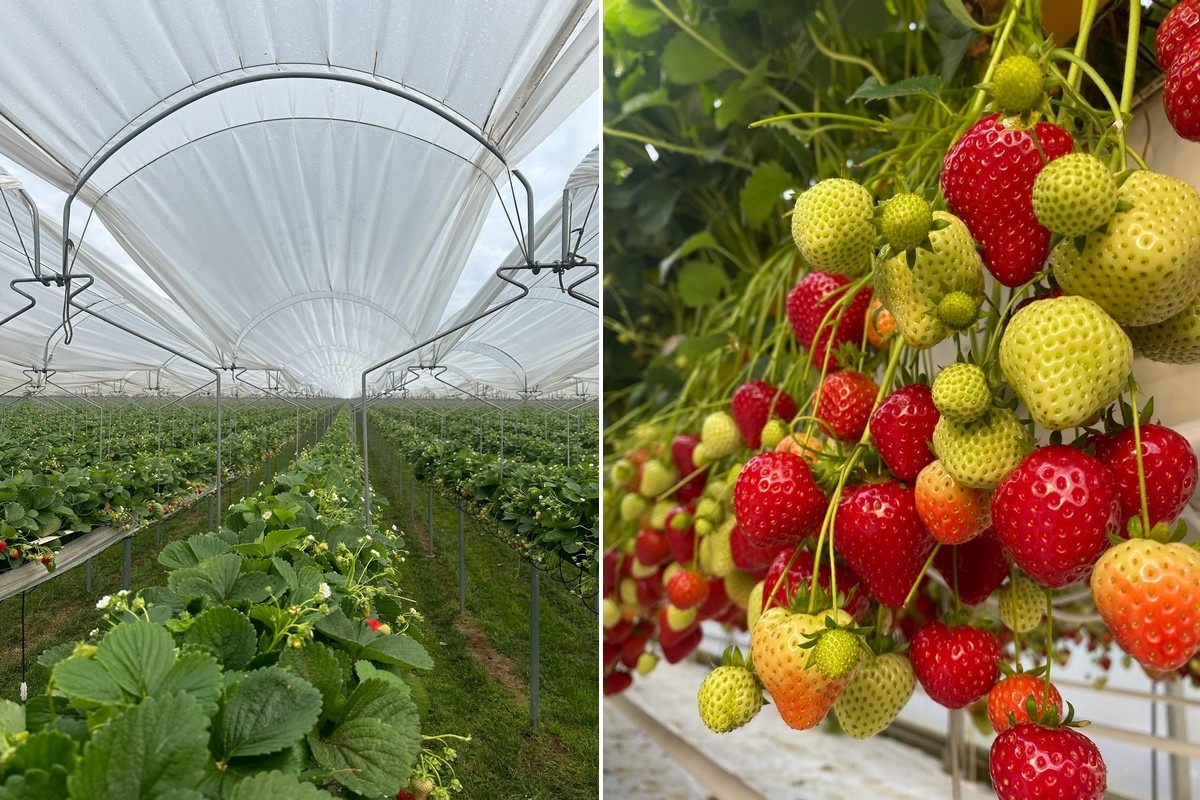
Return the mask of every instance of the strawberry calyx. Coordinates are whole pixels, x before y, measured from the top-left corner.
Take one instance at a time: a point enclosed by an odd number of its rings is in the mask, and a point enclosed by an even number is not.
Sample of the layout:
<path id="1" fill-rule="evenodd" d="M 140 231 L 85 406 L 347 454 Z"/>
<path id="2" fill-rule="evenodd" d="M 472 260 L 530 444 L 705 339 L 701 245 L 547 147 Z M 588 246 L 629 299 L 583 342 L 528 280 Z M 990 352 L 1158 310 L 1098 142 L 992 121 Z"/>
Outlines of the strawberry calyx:
<path id="1" fill-rule="evenodd" d="M 1028 716 L 1030 723 L 1046 729 L 1075 728 L 1083 728 L 1091 724 L 1089 720 L 1075 720 L 1075 709 L 1070 702 L 1066 702 L 1067 710 L 1066 714 L 1061 716 L 1053 703 L 1043 703 L 1043 708 L 1039 714 L 1037 699 L 1031 694 L 1026 700 L 1024 708 Z M 1014 713 L 1009 712 L 1008 717 L 1015 723 Z M 1048 682 L 1044 685 L 1049 686 Z"/>
<path id="2" fill-rule="evenodd" d="M 861 655 L 866 649 L 863 637 L 871 633 L 873 629 L 857 627 L 843 627 L 838 625 L 833 615 L 829 613 L 824 620 L 824 629 L 811 634 L 805 634 L 806 641 L 800 644 L 801 649 L 811 650 L 805 667 L 810 669 L 814 666 L 829 678 L 838 679 L 847 676 L 860 661 Z"/>
<path id="3" fill-rule="evenodd" d="M 998 667 L 1005 677 L 1012 677 L 1023 674 L 1035 677 L 1040 677 L 1046 674 L 1048 670 L 1047 665 L 1043 664 L 1027 670 L 1019 663 L 1012 665 L 1004 661 L 999 661 Z"/>

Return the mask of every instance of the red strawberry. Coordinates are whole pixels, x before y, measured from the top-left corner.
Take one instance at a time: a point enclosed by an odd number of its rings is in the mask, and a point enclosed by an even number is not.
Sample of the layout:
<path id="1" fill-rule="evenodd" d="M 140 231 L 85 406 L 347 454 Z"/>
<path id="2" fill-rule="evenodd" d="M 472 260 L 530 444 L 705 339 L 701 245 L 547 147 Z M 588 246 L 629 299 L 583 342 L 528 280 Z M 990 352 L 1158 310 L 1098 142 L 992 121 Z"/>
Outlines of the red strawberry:
<path id="1" fill-rule="evenodd" d="M 1019 724 L 1035 721 L 1030 719 L 1026 706 L 1029 697 L 1034 696 L 1038 718 L 1042 715 L 1046 707 L 1043 699 L 1046 695 L 1046 680 L 1027 673 L 1019 673 L 1000 680 L 991 690 L 988 695 L 988 715 L 995 732 L 1000 734 L 1014 725 L 1009 719 L 1009 714 Z M 1064 706 L 1060 693 L 1051 683 L 1048 689 L 1049 706 L 1057 710 L 1060 720 L 1063 715 Z"/>
<path id="2" fill-rule="evenodd" d="M 697 470 L 693 456 L 696 445 L 700 443 L 700 437 L 692 434 L 682 434 L 675 437 L 671 446 L 672 457 L 680 475 L 683 479 Z M 684 503 L 692 502 L 701 496 L 707 479 L 707 469 L 680 486 L 674 496 Z"/>
<path id="3" fill-rule="evenodd" d="M 941 415 L 933 404 L 931 387 L 923 384 L 912 384 L 896 391 L 887 397 L 871 415 L 869 424 L 872 441 L 886 464 L 896 478 L 905 483 L 913 483 L 923 467 L 936 459 L 930 445 L 935 427 Z"/>
<path id="4" fill-rule="evenodd" d="M 1108 534 L 1118 532 L 1121 516 L 1116 477 L 1111 470 L 1100 460 L 1078 449 L 1063 445 L 1052 445 L 1037 449 L 1003 479 L 993 492 L 991 505 L 992 521 L 998 537 L 1015 563 L 1039 584 L 1060 589 L 1085 577 L 1108 546 Z"/>
<path id="5" fill-rule="evenodd" d="M 1200 36 L 1195 36 L 1183 44 L 1176 59 L 1168 72 L 1162 95 L 1166 116 L 1178 135 L 1190 141 L 1200 141 Z"/>
<path id="6" fill-rule="evenodd" d="M 416 799 L 412 792 L 407 789 L 400 789 L 396 796 L 396 800 L 416 800 Z M 608 694 L 607 689 L 607 681 L 606 684 L 606 694 Z"/>
<path id="7" fill-rule="evenodd" d="M 1187 439 L 1172 429 L 1153 424 L 1139 425 L 1145 476 L 1146 496 L 1151 527 L 1160 522 L 1171 523 L 1181 514 L 1195 490 L 1198 473 L 1197 459 Z M 1123 520 L 1140 516 L 1141 506 L 1134 432 L 1131 426 L 1109 436 L 1095 438 L 1096 454 L 1113 472 L 1116 478 Z"/>
<path id="8" fill-rule="evenodd" d="M 664 531 L 673 559 L 681 564 L 685 564 L 693 560 L 697 536 L 695 532 L 692 517 L 695 508 L 688 506 L 677 506 L 668 512 L 665 523 Z"/>
<path id="9" fill-rule="evenodd" d="M 709 590 L 707 598 L 698 610 L 698 618 L 702 620 L 718 618 L 731 608 L 741 612 L 726 593 L 724 579 L 713 577 L 707 579 Z"/>
<path id="10" fill-rule="evenodd" d="M 958 595 L 962 603 L 972 606 L 982 603 L 1001 585 L 1009 574 L 1010 562 L 994 532 L 989 529 L 979 536 L 963 544 L 955 545 L 943 545 L 934 558 L 933 565 L 951 587 L 955 587 L 956 570 Z"/>
<path id="11" fill-rule="evenodd" d="M 819 421 L 821 429 L 828 435 L 843 441 L 859 441 L 868 423 L 878 387 L 870 377 L 862 373 L 846 371 L 827 375 L 814 391 L 813 414 Z"/>
<path id="12" fill-rule="evenodd" d="M 1049 252 L 1051 233 L 1037 221 L 1032 209 L 1032 190 L 1035 179 L 1046 162 L 1070 153 L 1074 143 L 1067 130 L 1048 122 L 1038 122 L 1031 130 L 1019 128 L 1013 118 L 1003 119 L 997 113 L 982 119 L 951 147 L 944 162 L 940 181 L 949 209 L 964 222 L 974 238 L 982 245 L 982 257 L 989 271 L 1004 285 L 1015 287 L 1028 282 L 1041 267 Z"/>
<path id="13" fill-rule="evenodd" d="M 1163 19 L 1157 31 L 1155 43 L 1156 56 L 1160 68 L 1165 72 L 1171 68 L 1180 52 L 1187 44 L 1200 36 L 1200 0 L 1181 0 Z"/>
<path id="14" fill-rule="evenodd" d="M 647 528 L 639 529 L 635 542 L 635 552 L 638 562 L 647 567 L 652 567 L 666 561 L 671 555 L 671 548 L 666 536 L 663 532 Z"/>
<path id="15" fill-rule="evenodd" d="M 1102 800 L 1107 788 L 1107 769 L 1096 745 L 1087 737 L 1072 728 L 1046 728 L 1030 722 L 1010 728 L 995 739 L 990 752 L 990 770 L 992 785 L 1000 800 L 1038 800 L 1055 797 L 1077 800 Z"/>
<path id="16" fill-rule="evenodd" d="M 791 453 L 771 451 L 756 455 L 747 462 L 737 477 L 734 489 L 734 510 L 737 521 L 744 534 L 759 546 L 794 546 L 816 529 L 824 515 L 827 499 L 813 479 L 807 463 L 800 457 Z"/>
<path id="17" fill-rule="evenodd" d="M 632 675 L 628 672 L 617 670 L 607 674 L 604 678 L 604 695 L 608 696 L 617 694 L 629 688 L 632 684 L 633 680 Z"/>
<path id="18" fill-rule="evenodd" d="M 604 554 L 602 570 L 603 586 L 602 595 L 609 598 L 615 594 L 617 585 L 621 579 L 627 576 L 632 560 L 627 555 L 616 550 L 610 550 Z M 0 553 L 4 549 L 0 547 Z"/>
<path id="19" fill-rule="evenodd" d="M 670 643 L 662 642 L 663 656 L 669 664 L 679 663 L 698 648 L 703 637 L 703 632 L 697 627 L 691 629 L 687 635 Z"/>
<path id="20" fill-rule="evenodd" d="M 860 578 L 872 596 L 885 605 L 896 609 L 902 605 L 935 544 L 921 522 L 916 510 L 912 491 L 895 482 L 849 487 L 843 494 L 834 526 L 836 550 Z"/>
<path id="21" fill-rule="evenodd" d="M 664 598 L 665 592 L 661 578 L 662 570 L 659 570 L 645 578 L 636 580 L 635 582 L 638 604 L 648 607 L 656 605 Z"/>
<path id="22" fill-rule="evenodd" d="M 772 546 L 761 546 L 755 541 L 746 535 L 739 526 L 735 526 L 731 534 L 730 544 L 734 564 L 738 569 L 749 573 L 759 579 L 763 577 L 772 563 L 779 548 Z"/>
<path id="23" fill-rule="evenodd" d="M 775 606 L 787 607 L 797 592 L 810 587 L 813 573 L 814 557 L 809 551 L 799 551 L 793 560 L 793 549 L 787 548 L 779 551 L 764 580 L 764 599 L 763 610 Z M 843 564 L 837 564 L 837 591 L 849 600 L 842 608 L 857 619 L 862 619 L 870 607 L 870 597 L 861 584 L 859 577 Z M 827 592 L 831 590 L 828 566 L 824 564 L 818 580 L 819 586 Z"/>
<path id="24" fill-rule="evenodd" d="M 669 600 L 677 608 L 685 610 L 698 607 L 707 599 L 709 588 L 706 579 L 694 571 L 682 569 L 673 574 L 666 585 L 666 593 Z"/>
<path id="25" fill-rule="evenodd" d="M 366 623 L 372 631 L 379 631 L 377 630 L 385 624 L 377 619 L 372 618 L 366 620 Z"/>
<path id="26" fill-rule="evenodd" d="M 796 403 L 787 393 L 760 380 L 749 380 L 734 392 L 731 403 L 731 413 L 746 445 L 752 449 L 758 449 L 761 445 L 761 435 L 764 425 L 773 417 L 777 417 L 789 423 L 797 413 Z"/>
<path id="27" fill-rule="evenodd" d="M 699 631 L 699 616 L 680 630 L 673 629 L 668 622 L 668 608 L 662 607 L 657 614 L 658 626 L 658 635 L 659 641 L 663 648 L 673 647 L 688 638 L 693 633 Z"/>
<path id="28" fill-rule="evenodd" d="M 985 696 L 995 684 L 999 675 L 997 663 L 1001 656 L 1001 646 L 998 638 L 991 632 L 970 626 L 948 627 L 939 620 L 923 626 L 913 637 L 910 656 L 919 681 L 932 700 L 946 707 L 953 709 L 962 708 Z"/>
<path id="29" fill-rule="evenodd" d="M 870 291 L 860 290 L 841 312 L 830 314 L 828 322 L 818 335 L 818 329 L 832 307 L 844 294 L 845 287 L 850 283 L 850 278 L 812 270 L 789 294 L 787 300 L 787 314 L 797 341 L 809 351 L 812 362 L 818 369 L 834 372 L 840 368 L 834 357 L 839 347 L 846 343 L 861 344 L 870 295 Z"/>

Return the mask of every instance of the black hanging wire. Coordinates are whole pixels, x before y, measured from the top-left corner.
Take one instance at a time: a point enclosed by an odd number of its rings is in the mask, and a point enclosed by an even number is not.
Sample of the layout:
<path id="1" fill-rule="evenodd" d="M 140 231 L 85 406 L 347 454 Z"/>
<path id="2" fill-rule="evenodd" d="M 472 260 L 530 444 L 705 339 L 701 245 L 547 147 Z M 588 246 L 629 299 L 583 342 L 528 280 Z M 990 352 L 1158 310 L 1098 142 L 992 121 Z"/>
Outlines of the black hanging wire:
<path id="1" fill-rule="evenodd" d="M 20 697 L 22 703 L 26 702 L 28 697 L 26 653 L 26 594 L 23 590 L 21 594 L 21 674 Z"/>

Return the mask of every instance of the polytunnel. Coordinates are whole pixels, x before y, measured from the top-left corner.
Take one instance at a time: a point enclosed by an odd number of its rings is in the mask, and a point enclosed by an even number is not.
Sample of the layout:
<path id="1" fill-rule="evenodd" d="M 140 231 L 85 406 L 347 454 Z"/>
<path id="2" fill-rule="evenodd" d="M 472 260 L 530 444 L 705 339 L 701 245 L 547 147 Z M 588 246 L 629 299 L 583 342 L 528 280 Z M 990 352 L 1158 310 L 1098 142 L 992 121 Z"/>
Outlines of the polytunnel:
<path id="1" fill-rule="evenodd" d="M 169 679 L 141 674 L 145 692 L 109 705 L 105 730 L 130 733 L 129 746 L 107 750 L 102 735 L 31 791 L 37 796 L 421 797 L 484 796 L 519 764 L 539 795 L 575 800 L 597 777 L 595 657 L 595 606 L 573 602 L 596 583 L 599 319 L 598 0 L 420 0 L 206 0 L 202 3 L 0 0 L 0 201 L 0 302 L 0 582 L 2 666 L 18 679 L 0 687 L 1 738 L 25 730 L 31 743 L 48 738 L 26 706 L 84 719 L 68 675 L 92 651 L 101 665 L 114 654 L 136 672 L 173 662 Z M 458 559 L 460 613 L 442 619 L 452 588 L 432 559 Z M 35 758 L 0 779 L 0 793 L 43 779 Z M 579 575 L 538 588 L 540 570 L 561 560 Z M 443 538 L 456 511 L 459 537 L 456 557 Z M 507 403 L 485 428 L 487 397 Z M 94 764 L 105 764 L 103 782 L 85 787 Z M 478 676 L 483 646 L 500 652 Z M 512 678 L 529 657 L 528 690 Z M 484 727 L 476 712 L 486 703 L 497 716 Z M 544 619 L 551 640 L 539 655 L 539 625 Z M 556 696 L 538 694 L 542 671 Z"/>

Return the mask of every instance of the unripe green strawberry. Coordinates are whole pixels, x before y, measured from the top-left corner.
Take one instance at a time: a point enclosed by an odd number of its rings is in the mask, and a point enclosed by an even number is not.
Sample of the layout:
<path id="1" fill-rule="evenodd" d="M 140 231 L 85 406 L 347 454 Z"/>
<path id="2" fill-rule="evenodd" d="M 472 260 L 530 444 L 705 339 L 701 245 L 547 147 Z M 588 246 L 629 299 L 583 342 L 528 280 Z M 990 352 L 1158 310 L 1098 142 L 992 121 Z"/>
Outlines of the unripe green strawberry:
<path id="1" fill-rule="evenodd" d="M 835 704 L 838 720 L 846 733 L 856 739 L 865 739 L 886 729 L 898 715 L 913 694 L 916 683 L 915 673 L 907 657 L 896 652 L 877 656 L 869 656 L 856 677 L 839 696 Z"/>
<path id="2" fill-rule="evenodd" d="M 1081 152 L 1068 154 L 1050 162 L 1039 172 L 1033 187 L 1032 202 L 1034 212 L 1039 222 L 1053 232 L 1069 237 L 1082 236 L 1104 225 L 1114 214 L 1119 199 L 1116 179 L 1106 165 L 1093 155 Z"/>
<path id="3" fill-rule="evenodd" d="M 943 297 L 938 303 L 936 315 L 947 327 L 954 331 L 964 330 L 974 324 L 978 317 L 978 311 L 981 299 L 970 295 L 962 291 L 953 291 Z"/>
<path id="4" fill-rule="evenodd" d="M 704 517 L 696 517 L 694 525 L 694 529 L 699 536 L 704 537 L 710 534 L 714 529 L 715 531 L 714 521 Z"/>
<path id="5" fill-rule="evenodd" d="M 618 595 L 622 603 L 626 605 L 633 606 L 639 605 L 639 600 L 637 584 L 636 580 L 627 577 L 621 580 L 618 586 Z"/>
<path id="6" fill-rule="evenodd" d="M 1037 106 L 1044 95 L 1043 86 L 1044 77 L 1041 67 L 1030 57 L 1023 55 L 1014 55 L 1006 58 L 999 64 L 993 74 L 990 90 L 1001 110 L 1010 114 L 1021 114 Z"/>
<path id="7" fill-rule="evenodd" d="M 959 423 L 967 423 L 975 421 L 987 413 L 992 404 L 992 396 L 983 370 L 973 363 L 956 363 L 942 370 L 935 379 L 932 385 L 932 400 L 941 415 Z"/>
<path id="8" fill-rule="evenodd" d="M 614 627 L 622 621 L 622 614 L 620 606 L 616 599 L 609 597 L 604 599 L 602 606 L 603 616 L 603 628 L 610 629 Z"/>
<path id="9" fill-rule="evenodd" d="M 821 634 L 813 652 L 813 663 L 822 673 L 831 678 L 838 679 L 846 676 L 858 665 L 863 655 L 858 636 L 846 629 L 831 629 Z"/>
<path id="10" fill-rule="evenodd" d="M 716 479 L 710 479 L 707 483 L 705 488 L 704 495 L 723 502 L 731 499 L 731 482 L 726 480 Z M 734 475 L 736 478 L 736 471 Z"/>
<path id="11" fill-rule="evenodd" d="M 692 453 L 693 464 L 698 467 L 704 466 L 710 463 L 714 460 L 702 442 L 695 444 Z"/>
<path id="12" fill-rule="evenodd" d="M 915 266 L 909 269 L 907 254 L 900 254 L 878 265 L 875 272 L 876 294 L 895 319 L 897 327 L 907 344 L 918 349 L 930 348 L 951 334 L 953 330 L 938 317 L 938 302 L 952 292 L 962 292 L 977 303 L 982 299 L 984 280 L 983 263 L 970 233 L 960 219 L 945 212 L 935 211 L 933 218 L 947 222 L 946 227 L 929 233 L 931 251 L 920 249 L 915 251 Z"/>
<path id="13" fill-rule="evenodd" d="M 714 531 L 700 540 L 699 549 L 699 556 L 701 568 L 704 573 L 712 576 L 724 578 L 736 571 L 736 566 L 733 560 L 731 541 L 731 535 L 736 520 L 731 519 Z"/>
<path id="14" fill-rule="evenodd" d="M 1006 379 L 1038 424 L 1053 431 L 1085 425 L 1114 401 L 1125 385 L 1132 369 L 1133 353 L 1130 339 L 1100 306 L 1085 297 L 1062 296 L 1047 298 L 1034 302 L 1017 312 L 1007 324 L 999 349 L 999 362 Z"/>
<path id="15" fill-rule="evenodd" d="M 701 442 L 705 463 L 731 455 L 737 450 L 740 443 L 740 434 L 732 416 L 725 412 L 713 412 L 706 416 L 701 426 Z M 693 452 L 693 458 L 698 466 L 702 465 L 697 453 Z"/>
<path id="16" fill-rule="evenodd" d="M 773 418 L 764 425 L 761 435 L 761 442 L 763 447 L 769 449 L 773 449 L 788 433 L 787 425 L 781 420 Z"/>
<path id="17" fill-rule="evenodd" d="M 757 621 L 763 610 L 763 600 L 766 589 L 765 584 L 765 580 L 760 580 L 753 587 L 747 602 L 746 612 L 747 616 L 747 629 L 752 631 Z"/>
<path id="18" fill-rule="evenodd" d="M 621 499 L 619 509 L 620 517 L 623 522 L 633 522 L 640 518 L 643 513 L 649 508 L 649 503 L 637 494 L 630 493 L 625 495 Z"/>
<path id="19" fill-rule="evenodd" d="M 703 517 L 707 519 L 711 522 L 719 524 L 724 521 L 726 513 L 726 509 L 723 504 L 709 497 L 704 497 L 699 500 L 696 506 L 695 517 Z"/>
<path id="20" fill-rule="evenodd" d="M 638 658 L 636 664 L 636 670 L 639 675 L 643 677 L 647 676 L 652 672 L 659 662 L 658 656 L 648 652 L 643 652 Z"/>
<path id="21" fill-rule="evenodd" d="M 801 255 L 812 267 L 825 272 L 847 276 L 857 274 L 871 260 L 875 235 L 872 219 L 874 203 L 869 191 L 860 184 L 846 179 L 832 178 L 821 181 L 801 194 L 796 202 L 792 218 L 792 235 Z"/>
<path id="22" fill-rule="evenodd" d="M 1053 249 L 1050 259 L 1057 282 L 1065 292 L 1090 298 L 1123 326 L 1143 326 L 1160 322 L 1184 310 L 1200 291 L 1200 196 L 1190 185 L 1171 177 L 1143 170 L 1132 172 L 1119 189 L 1119 197 L 1131 208 L 1115 213 L 1104 230 L 1088 234 L 1081 253 L 1072 240 L 1065 240 Z"/>
<path id="23" fill-rule="evenodd" d="M 763 694 L 752 673 L 746 667 L 730 666 L 720 666 L 709 674 L 702 683 L 698 692 L 699 715 L 707 727 L 717 733 L 727 733 L 743 726 L 755 717 L 763 705 Z"/>
<path id="24" fill-rule="evenodd" d="M 1158 362 L 1187 365 L 1200 363 L 1200 294 L 1186 308 L 1168 319 L 1152 325 L 1126 328 L 1126 331 L 1136 351 L 1147 358 Z"/>
<path id="25" fill-rule="evenodd" d="M 649 459 L 642 465 L 638 491 L 645 499 L 653 499 L 670 489 L 678 481 L 675 471 L 662 462 L 656 459 Z"/>
<path id="26" fill-rule="evenodd" d="M 1039 625 L 1046 613 L 1047 607 L 1046 596 L 1043 589 L 1033 581 L 1024 577 L 1016 577 L 999 590 L 998 601 L 1001 620 L 1006 627 L 1018 634 L 1027 633 Z"/>
<path id="27" fill-rule="evenodd" d="M 972 488 L 991 490 L 1031 452 L 1034 446 L 1034 440 L 1012 411 L 1001 408 L 991 408 L 982 418 L 970 423 L 959 423 L 942 416 L 933 433 L 933 449 L 948 473 L 960 483 Z"/>
<path id="28" fill-rule="evenodd" d="M 883 207 L 880 224 L 884 240 L 896 251 L 902 251 L 914 248 L 922 242 L 929 233 L 933 218 L 931 205 L 922 197 L 913 193 L 900 193 L 891 198 Z"/>
<path id="29" fill-rule="evenodd" d="M 732 602 L 744 611 L 748 606 L 750 596 L 756 582 L 754 577 L 750 573 L 736 569 L 725 577 L 724 582 L 725 592 Z"/>
<path id="30" fill-rule="evenodd" d="M 649 516 L 647 521 L 647 525 L 655 530 L 664 530 L 667 518 L 669 517 L 671 512 L 676 506 L 672 500 L 663 500 L 657 502 L 651 507 Z"/>
<path id="31" fill-rule="evenodd" d="M 697 616 L 697 608 L 681 609 L 672 604 L 668 604 L 666 610 L 666 617 L 668 626 L 675 632 L 683 631 L 695 623 Z"/>

